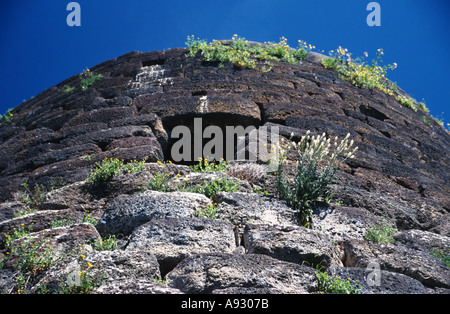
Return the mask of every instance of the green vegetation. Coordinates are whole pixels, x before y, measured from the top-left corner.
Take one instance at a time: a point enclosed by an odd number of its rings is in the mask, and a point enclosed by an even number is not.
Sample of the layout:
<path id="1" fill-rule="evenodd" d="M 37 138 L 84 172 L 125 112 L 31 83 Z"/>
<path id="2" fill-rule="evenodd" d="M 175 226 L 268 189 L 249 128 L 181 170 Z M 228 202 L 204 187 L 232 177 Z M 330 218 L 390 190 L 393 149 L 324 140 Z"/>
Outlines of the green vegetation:
<path id="1" fill-rule="evenodd" d="M 381 223 L 373 226 L 369 228 L 368 229 L 365 235 L 365 238 L 370 241 L 380 243 L 390 243 L 395 242 L 394 238 L 391 236 L 397 232 L 397 230 L 386 223 Z"/>
<path id="2" fill-rule="evenodd" d="M 415 100 L 410 97 L 399 95 L 396 98 L 399 103 L 408 108 L 417 112 L 419 108 L 418 105 Z"/>
<path id="3" fill-rule="evenodd" d="M 223 159 L 216 161 L 214 160 L 209 162 L 207 158 L 200 158 L 198 164 L 189 167 L 194 172 L 226 172 L 229 168 L 230 167 L 228 163 Z"/>
<path id="4" fill-rule="evenodd" d="M 343 294 L 359 294 L 362 288 L 358 283 L 358 280 L 352 280 L 351 278 L 347 278 L 347 280 L 343 279 L 339 277 L 334 278 L 327 274 L 322 272 L 316 271 L 316 276 L 318 280 L 319 284 L 318 290 L 322 292 L 328 293 Z"/>
<path id="5" fill-rule="evenodd" d="M 42 238 L 40 241 L 33 238 L 25 238 L 12 248 L 11 249 L 10 256 L 15 256 L 17 260 L 14 266 L 18 273 L 16 277 L 16 281 L 17 285 L 16 289 L 16 293 L 20 294 L 27 293 L 27 284 L 30 278 L 36 276 L 56 263 L 56 259 L 52 246 L 44 246 L 47 242 Z"/>
<path id="6" fill-rule="evenodd" d="M 241 187 L 237 180 L 230 179 L 226 177 L 209 180 L 204 180 L 202 184 L 192 185 L 188 185 L 187 182 L 177 190 L 182 191 L 203 194 L 210 198 L 223 191 L 230 192 L 236 191 Z M 211 172 L 224 172 L 230 167 L 223 159 L 217 162 L 213 161 L 209 161 L 205 158 L 200 158 L 198 164 L 189 167 L 194 172 L 200 173 Z M 146 185 L 147 189 L 163 192 L 168 192 L 171 190 L 168 183 L 170 175 L 168 175 L 161 171 L 154 174 L 152 179 Z M 180 177 L 179 173 L 176 177 Z"/>
<path id="7" fill-rule="evenodd" d="M 2 124 L 2 122 L 6 124 L 7 125 L 11 124 L 13 120 L 13 116 L 14 116 L 12 112 L 13 109 L 8 109 L 4 115 L 0 115 L 0 127 Z"/>
<path id="8" fill-rule="evenodd" d="M 424 115 L 422 116 L 421 117 L 421 121 L 426 124 L 426 125 L 431 126 L 432 120 L 432 118 L 428 116 Z"/>
<path id="9" fill-rule="evenodd" d="M 72 219 L 72 217 L 68 216 L 70 217 L 64 218 L 60 218 L 62 219 L 56 218 L 51 222 L 51 228 L 67 227 L 73 225 L 74 223 Z"/>
<path id="10" fill-rule="evenodd" d="M 32 189 L 26 182 L 21 185 L 21 190 L 18 190 L 14 195 L 15 199 L 27 205 L 29 207 L 22 211 L 15 213 L 15 217 L 19 217 L 25 215 L 30 214 L 41 208 L 45 200 L 47 193 L 62 187 L 66 184 L 61 177 L 56 181 L 52 178 L 45 184 L 35 184 Z"/>
<path id="11" fill-rule="evenodd" d="M 14 228 L 14 232 L 12 234 L 6 233 L 4 242 L 5 252 L 5 257 L 0 264 L 0 270 L 3 269 L 9 259 L 11 259 L 15 262 L 13 266 L 16 271 L 15 277 L 16 281 L 15 293 L 20 294 L 27 293 L 27 285 L 31 277 L 34 277 L 54 265 L 57 259 L 52 246 L 47 245 L 45 239 L 39 235 L 31 236 L 32 227 L 25 228 L 24 223 L 18 228 Z"/>
<path id="12" fill-rule="evenodd" d="M 313 227 L 312 215 L 312 211 L 315 204 L 320 200 L 329 202 L 333 196 L 330 189 L 330 185 L 334 183 L 334 178 L 342 162 L 349 158 L 353 158 L 357 148 L 352 148 L 354 140 L 348 141 L 350 134 L 348 134 L 339 144 L 337 136 L 333 141 L 325 138 L 325 134 L 318 136 L 310 136 L 309 131 L 301 139 L 299 143 L 291 142 L 287 149 L 281 152 L 280 157 L 281 161 L 278 166 L 278 173 L 277 184 L 279 196 L 284 199 L 297 210 L 297 214 L 301 224 L 307 227 Z M 294 177 L 291 183 L 285 175 L 285 170 L 287 155 L 293 150 L 297 151 L 298 157 Z"/>
<path id="13" fill-rule="evenodd" d="M 432 253 L 431 255 L 436 258 L 440 259 L 442 261 L 446 264 L 446 266 L 450 268 L 450 250 L 447 249 L 447 251 L 439 249 L 435 249 Z"/>
<path id="14" fill-rule="evenodd" d="M 362 88 L 373 89 L 378 89 L 389 95 L 394 95 L 399 103 L 408 108 L 417 112 L 419 110 L 429 113 L 429 110 L 423 102 L 418 102 L 409 96 L 399 94 L 398 86 L 387 79 L 387 74 L 389 70 L 394 70 L 398 67 L 397 63 L 382 66 L 382 57 L 385 53 L 381 48 L 377 50 L 376 59 L 373 59 L 370 64 L 365 61 L 368 56 L 368 52 L 364 52 L 364 56 L 352 59 L 352 54 L 340 46 L 336 51 L 330 51 L 330 57 L 322 59 L 322 65 L 339 73 L 340 78 L 351 83 L 355 86 Z"/>
<path id="15" fill-rule="evenodd" d="M 94 250 L 99 251 L 113 251 L 117 249 L 117 240 L 115 235 L 108 235 L 100 240 L 96 240 L 90 243 Z"/>
<path id="16" fill-rule="evenodd" d="M 215 203 L 211 204 L 213 205 L 208 205 L 206 208 L 202 209 L 199 210 L 198 214 L 200 218 L 204 218 L 219 219 L 218 215 L 217 214 L 217 210 L 220 205 L 221 204 Z"/>
<path id="17" fill-rule="evenodd" d="M 39 209 L 35 208 L 27 207 L 21 210 L 17 210 L 13 212 L 15 218 L 20 217 L 31 214 L 37 211 Z"/>
<path id="18" fill-rule="evenodd" d="M 75 88 L 76 87 L 71 87 L 67 85 L 65 85 L 64 88 L 64 93 L 68 93 L 72 92 Z"/>
<path id="19" fill-rule="evenodd" d="M 20 224 L 22 225 L 18 228 L 13 228 L 13 233 L 11 234 L 8 233 L 10 232 L 5 233 L 5 241 L 4 243 L 5 247 L 9 247 L 14 240 L 19 239 L 31 233 L 32 229 L 32 228 L 25 229 L 25 228 L 24 224 Z"/>
<path id="20" fill-rule="evenodd" d="M 158 173 L 154 174 L 152 179 L 148 182 L 146 186 L 148 190 L 152 190 L 162 192 L 169 192 L 170 190 L 168 183 L 168 176 L 163 172 L 156 172 Z"/>
<path id="21" fill-rule="evenodd" d="M 45 194 L 48 192 L 45 186 L 40 184 L 35 184 L 33 189 L 26 183 L 21 184 L 22 190 L 19 190 L 15 195 L 15 199 L 24 203 L 34 210 L 39 209 L 45 201 Z"/>
<path id="22" fill-rule="evenodd" d="M 84 213 L 83 216 L 81 223 L 89 223 L 93 225 L 94 226 L 96 226 L 98 222 L 98 220 L 90 215 L 89 212 L 90 211 L 88 211 Z"/>
<path id="23" fill-rule="evenodd" d="M 103 280 L 103 274 L 94 276 L 90 274 L 90 267 L 88 262 L 88 267 L 84 266 L 84 271 L 82 270 L 79 271 L 78 274 L 67 274 L 67 277 L 72 276 L 71 280 L 76 283 L 73 285 L 68 284 L 66 280 L 61 280 L 60 284 L 61 288 L 53 293 L 60 294 L 88 294 L 96 287 L 100 286 Z"/>
<path id="24" fill-rule="evenodd" d="M 98 274 L 94 274 L 92 271 L 93 266 L 90 262 L 86 261 L 86 256 L 81 252 L 74 251 L 70 253 L 73 257 L 77 256 L 77 267 L 71 272 L 60 278 L 58 288 L 52 292 L 48 291 L 47 286 L 42 286 L 40 293 L 45 294 L 51 293 L 56 294 L 88 294 L 96 287 L 100 286 L 105 278 L 103 273 Z"/>
<path id="25" fill-rule="evenodd" d="M 352 83 L 354 86 L 371 89 L 377 88 L 388 94 L 392 95 L 399 89 L 386 78 L 388 70 L 393 70 L 397 68 L 397 64 L 395 62 L 393 65 L 381 66 L 382 60 L 382 56 L 384 53 L 382 49 L 378 49 L 377 54 L 377 58 L 372 61 L 371 65 L 366 63 L 365 59 L 368 55 L 367 51 L 364 53 L 364 57 L 353 59 L 347 49 L 339 47 L 336 52 L 332 51 L 330 53 L 330 58 L 324 58 L 321 63 L 327 68 L 333 69 L 339 73 L 342 79 L 346 80 Z"/>
<path id="26" fill-rule="evenodd" d="M 265 72 L 271 70 L 272 65 L 269 61 L 282 61 L 294 64 L 298 64 L 299 61 L 305 59 L 308 52 L 308 48 L 312 49 L 314 47 L 300 41 L 298 49 L 293 49 L 288 46 L 286 38 L 282 37 L 279 43 L 250 44 L 247 40 L 236 35 L 233 36 L 230 44 L 223 42 L 214 40 L 209 44 L 204 40 L 195 40 L 194 35 L 188 36 L 186 44 L 189 49 L 188 56 L 194 57 L 200 52 L 204 61 L 218 63 L 219 67 L 223 67 L 225 63 L 230 62 L 237 68 L 241 68 L 258 69 Z M 262 65 L 257 63 L 257 61 L 263 61 Z"/>
<path id="27" fill-rule="evenodd" d="M 220 41 L 214 40 L 208 44 L 205 40 L 201 40 L 193 35 L 187 37 L 186 45 L 189 49 L 188 56 L 193 57 L 201 53 L 202 61 L 214 63 L 221 67 L 230 62 L 237 68 L 257 69 L 266 72 L 271 70 L 273 65 L 272 61 L 282 61 L 297 65 L 300 60 L 305 60 L 309 52 L 316 47 L 299 40 L 297 50 L 288 46 L 286 37 L 282 37 L 279 43 L 251 43 L 235 34 L 230 41 Z M 340 46 L 336 51 L 332 50 L 327 58 L 322 58 L 322 65 L 339 73 L 340 78 L 360 88 L 377 89 L 395 97 L 397 101 L 406 107 L 415 111 L 430 112 L 425 104 L 417 101 L 409 96 L 400 94 L 398 86 L 387 79 L 387 73 L 398 68 L 397 63 L 382 65 L 384 52 L 382 48 L 377 50 L 376 58 L 370 61 L 365 61 L 369 54 L 365 51 L 363 57 L 352 58 L 352 54 Z"/>
<path id="28" fill-rule="evenodd" d="M 85 261 L 86 256 L 78 249 L 62 252 L 57 252 L 46 237 L 44 231 L 40 232 L 32 233 L 33 227 L 26 228 L 23 223 L 19 228 L 14 228 L 12 234 L 6 233 L 4 242 L 5 252 L 5 258 L 0 263 L 0 270 L 4 268 L 8 260 L 15 260 L 14 265 L 16 285 L 13 292 L 17 294 L 26 294 L 31 286 L 34 279 L 59 261 L 66 258 L 72 258 L 78 256 L 80 269 L 76 273 L 68 274 L 60 279 L 59 286 L 56 290 L 50 291 L 47 286 L 43 285 L 38 288 L 37 293 L 76 294 L 86 294 L 101 283 L 103 275 L 91 275 L 90 270 L 93 265 Z M 111 250 L 115 250 L 117 247 L 115 236 L 107 236 L 101 240 L 93 241 L 86 243 L 92 246 L 94 250 L 100 251 Z M 51 228 L 56 228 L 69 226 L 75 223 L 71 217 L 53 220 L 51 223 Z M 70 286 L 69 281 L 74 282 L 74 284 Z M 84 217 L 81 222 L 86 222 Z M 68 277 L 74 277 L 71 281 Z"/>
<path id="29" fill-rule="evenodd" d="M 123 174 L 142 172 L 146 169 L 144 164 L 146 159 L 139 161 L 133 160 L 127 163 L 122 160 L 110 158 L 105 158 L 102 162 L 96 163 L 96 168 L 90 172 L 85 182 L 92 183 L 104 183 L 110 181 L 114 177 Z"/>
<path id="30" fill-rule="evenodd" d="M 204 180 L 203 184 L 199 184 L 192 186 L 188 186 L 181 189 L 181 191 L 203 194 L 208 197 L 211 198 L 218 194 L 220 192 L 234 192 L 240 189 L 240 183 L 236 180 L 229 179 L 225 177 L 223 178 L 219 178 L 211 180 Z"/>
<path id="31" fill-rule="evenodd" d="M 164 280 L 156 279 L 154 279 L 151 281 L 165 285 L 169 285 L 168 284 L 170 281 L 170 279 Z"/>
<path id="32" fill-rule="evenodd" d="M 103 77 L 100 73 L 96 75 L 91 72 L 90 69 L 86 69 L 81 75 L 80 73 L 81 84 L 81 88 L 83 91 L 87 90 L 90 86 Z M 67 87 L 65 91 L 66 93 L 67 91 Z"/>
<path id="33" fill-rule="evenodd" d="M 258 185 L 253 185 L 253 193 L 269 196 L 272 195 L 262 187 Z"/>

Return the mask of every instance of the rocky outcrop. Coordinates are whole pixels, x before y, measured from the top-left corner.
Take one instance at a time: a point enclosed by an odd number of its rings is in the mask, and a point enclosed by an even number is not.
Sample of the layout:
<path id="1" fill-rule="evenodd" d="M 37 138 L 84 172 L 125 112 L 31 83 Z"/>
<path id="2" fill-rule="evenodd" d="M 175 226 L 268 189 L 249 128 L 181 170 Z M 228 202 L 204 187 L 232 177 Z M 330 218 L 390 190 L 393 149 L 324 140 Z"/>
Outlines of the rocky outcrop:
<path id="1" fill-rule="evenodd" d="M 264 255 L 254 254 L 248 254 L 244 255 L 236 254 L 204 254 L 194 256 L 184 260 L 172 271 L 167 276 L 170 280 L 169 286 L 180 289 L 183 293 L 219 293 L 215 290 L 220 290 L 232 288 L 243 288 L 244 293 L 246 288 L 254 288 L 253 292 L 257 293 L 260 288 L 263 293 L 267 290 L 277 293 L 305 293 L 314 292 L 317 287 L 317 281 L 315 277 L 314 269 L 309 267 L 280 261 Z"/>
<path id="2" fill-rule="evenodd" d="M 14 109 L 12 123 L 0 125 L 0 289 L 4 293 L 82 291 L 97 293 L 317 293 L 320 287 L 316 274 L 319 270 L 335 278 L 358 280 L 361 293 L 448 293 L 450 288 L 450 268 L 438 256 L 448 257 L 450 246 L 450 135 L 424 112 L 411 110 L 401 105 L 395 98 L 380 91 L 357 88 L 341 80 L 338 75 L 320 64 L 320 55 L 312 53 L 297 65 L 275 62 L 271 72 L 236 68 L 229 64 L 220 68 L 197 57 L 186 57 L 186 48 L 146 53 L 133 52 L 93 67 L 90 71 L 104 76 L 86 90 L 81 89 L 79 75 L 69 78 Z M 314 211 L 314 229 L 306 229 L 295 219 L 295 210 L 276 196 L 276 174 L 240 175 L 246 169 L 228 173 L 195 173 L 186 165 L 171 163 L 172 129 L 180 125 L 194 129 L 194 118 L 202 117 L 203 127 L 255 126 L 257 132 L 278 128 L 283 142 L 292 135 L 296 141 L 308 131 L 342 137 L 349 133 L 359 148 L 356 157 L 343 163 L 333 189 L 338 203 L 318 205 Z M 145 170 L 117 176 L 105 183 L 97 184 L 86 182 L 87 175 L 104 159 L 145 160 Z M 54 256 L 45 264 L 24 266 L 23 253 L 31 239 Z M 382 221 L 398 229 L 390 243 L 372 243 L 365 237 L 367 231 Z M 186 188 L 199 186 L 211 180 L 233 181 L 238 186 L 232 191 L 221 191 L 210 197 Z M 25 182 L 36 200 L 30 210 L 30 202 L 13 196 Z M 162 174 L 167 182 L 164 191 L 148 191 L 148 183 Z M 111 237 L 117 241 L 113 251 L 105 250 Z M 381 281 L 377 285 L 369 280 L 375 273 Z M 208 208 L 214 208 L 214 215 L 200 214 Z M 23 283 L 15 279 L 20 272 L 26 277 Z M 50 183 L 65 182 L 62 187 Z"/>
<path id="3" fill-rule="evenodd" d="M 221 220 L 202 218 L 167 218 L 165 219 L 154 219 L 134 230 L 126 249 L 137 250 L 141 251 L 146 250 L 155 255 L 161 267 L 162 274 L 165 275 L 183 260 L 188 257 L 198 254 L 221 253 L 233 253 L 236 248 L 236 242 L 232 224 Z"/>
<path id="4" fill-rule="evenodd" d="M 283 226 L 278 225 L 248 224 L 245 229 L 245 246 L 249 254 L 262 254 L 270 256 L 280 260 L 299 264 L 303 264 L 318 268 L 327 268 L 331 266 L 343 266 L 342 259 L 343 251 L 340 250 L 339 246 L 329 240 L 328 237 L 318 232 L 303 227 Z"/>
<path id="5" fill-rule="evenodd" d="M 198 210 L 209 205 L 211 201 L 203 195 L 192 193 L 184 193 L 176 192 L 168 194 L 155 191 L 148 191 L 144 193 L 136 195 L 118 196 L 105 211 L 98 225 L 100 232 L 104 234 L 123 234 L 127 235 L 135 229 L 145 223 L 156 218 L 162 219 L 169 218 L 187 218 L 195 216 Z"/>

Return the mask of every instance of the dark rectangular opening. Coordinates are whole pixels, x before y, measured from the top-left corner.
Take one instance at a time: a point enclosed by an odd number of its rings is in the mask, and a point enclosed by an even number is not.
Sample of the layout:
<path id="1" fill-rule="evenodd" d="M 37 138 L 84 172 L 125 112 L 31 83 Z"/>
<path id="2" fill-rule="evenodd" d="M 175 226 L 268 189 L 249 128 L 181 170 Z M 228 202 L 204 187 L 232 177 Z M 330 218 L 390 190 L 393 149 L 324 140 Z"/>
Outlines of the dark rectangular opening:
<path id="1" fill-rule="evenodd" d="M 207 91 L 194 91 L 193 93 L 192 91 L 192 96 L 205 96 L 207 95 Z"/>

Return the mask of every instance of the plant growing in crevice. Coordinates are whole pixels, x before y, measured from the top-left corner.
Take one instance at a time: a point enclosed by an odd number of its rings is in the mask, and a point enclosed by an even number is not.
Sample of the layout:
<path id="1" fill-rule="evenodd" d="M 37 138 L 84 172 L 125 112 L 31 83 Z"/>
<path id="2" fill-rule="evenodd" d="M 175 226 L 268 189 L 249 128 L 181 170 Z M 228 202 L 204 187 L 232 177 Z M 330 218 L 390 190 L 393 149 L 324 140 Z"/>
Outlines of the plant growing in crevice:
<path id="1" fill-rule="evenodd" d="M 281 151 L 279 160 L 278 169 L 277 186 L 279 196 L 284 199 L 297 210 L 297 215 L 301 224 L 306 227 L 313 228 L 312 214 L 313 208 L 317 201 L 321 200 L 326 201 L 330 201 L 333 195 L 329 186 L 334 183 L 336 173 L 339 169 L 342 162 L 349 158 L 353 158 L 357 148 L 353 148 L 353 140 L 349 141 L 350 133 L 341 141 L 336 137 L 332 140 L 326 138 L 324 134 L 317 136 L 310 136 L 310 130 L 301 139 L 298 143 L 291 142 L 286 149 Z M 296 151 L 298 156 L 294 173 L 293 180 L 289 180 L 285 174 L 285 167 L 287 163 L 287 155 L 292 151 Z"/>
<path id="2" fill-rule="evenodd" d="M 203 184 L 199 184 L 192 186 L 186 186 L 181 189 L 181 191 L 188 192 L 203 194 L 209 198 L 212 198 L 220 192 L 234 192 L 239 190 L 240 186 L 239 181 L 235 180 L 226 177 L 222 178 L 218 178 L 210 180 L 204 180 Z"/>
<path id="3" fill-rule="evenodd" d="M 148 190 L 152 190 L 162 192 L 168 192 L 170 191 L 169 184 L 169 176 L 171 175 L 166 175 L 165 173 L 160 171 L 154 174 L 152 179 L 145 185 Z M 145 186 L 144 188 L 141 190 L 145 190 Z"/>
<path id="4" fill-rule="evenodd" d="M 343 279 L 339 277 L 334 277 L 327 274 L 323 272 L 316 271 L 316 277 L 318 281 L 318 291 L 327 293 L 340 294 L 359 294 L 362 288 L 358 283 L 358 280 L 352 280 L 351 278 Z"/>
<path id="5" fill-rule="evenodd" d="M 373 242 L 382 243 L 390 243 L 395 242 L 394 238 L 391 236 L 397 232 L 397 230 L 386 222 L 382 222 L 371 226 L 367 230 L 366 234 L 364 235 L 365 239 Z"/>
<path id="6" fill-rule="evenodd" d="M 26 183 L 21 184 L 22 190 L 17 191 L 15 195 L 15 199 L 27 205 L 33 209 L 39 209 L 45 201 L 45 197 L 47 190 L 44 185 L 39 184 L 35 184 L 33 188 L 32 188 Z"/>
<path id="7" fill-rule="evenodd" d="M 13 231 L 11 235 L 9 232 L 5 233 L 5 237 L 4 244 L 5 248 L 8 248 L 14 240 L 24 237 L 32 232 L 32 227 L 29 227 L 26 229 L 24 224 L 20 224 L 22 225 L 17 228 L 13 228 Z"/>
<path id="8" fill-rule="evenodd" d="M 21 189 L 14 194 L 15 200 L 19 201 L 27 205 L 29 208 L 25 210 L 15 213 L 15 216 L 21 216 L 32 213 L 37 210 L 40 209 L 45 201 L 47 193 L 53 191 L 62 187 L 66 184 L 61 177 L 57 180 L 52 178 L 45 184 L 35 184 L 33 188 L 32 188 L 26 183 L 21 184 Z"/>
<path id="9" fill-rule="evenodd" d="M 93 266 L 94 265 L 84 259 L 87 257 L 83 254 L 79 256 L 79 257 L 75 267 L 72 272 L 66 274 L 59 279 L 59 287 L 52 293 L 59 294 L 90 294 L 93 289 L 100 286 L 103 282 L 105 277 L 104 273 L 97 273 L 96 271 L 92 271 Z"/>
<path id="10" fill-rule="evenodd" d="M 117 240 L 115 235 L 110 235 L 106 236 L 101 239 L 97 239 L 94 241 L 90 242 L 91 246 L 97 251 L 112 251 L 116 250 L 118 246 L 117 244 Z"/>
<path id="11" fill-rule="evenodd" d="M 80 73 L 81 84 L 81 88 L 84 92 L 86 90 L 97 81 L 104 77 L 103 76 L 102 74 L 96 74 L 96 75 L 89 70 L 91 69 L 86 69 L 81 75 Z"/>
<path id="12" fill-rule="evenodd" d="M 446 266 L 450 268 L 450 249 L 447 248 L 447 250 L 441 249 L 434 249 L 431 254 L 431 256 L 439 259 L 446 264 Z"/>
<path id="13" fill-rule="evenodd" d="M 205 218 L 218 219 L 217 213 L 218 207 L 221 205 L 217 203 L 212 203 L 214 204 L 209 205 L 205 208 L 199 210 L 198 212 L 198 216 L 201 218 Z"/>
<path id="14" fill-rule="evenodd" d="M 145 159 L 141 161 L 133 160 L 127 163 L 122 160 L 110 158 L 106 158 L 101 162 L 96 163 L 96 168 L 90 172 L 85 182 L 92 183 L 104 183 L 110 181 L 114 177 L 123 174 L 134 173 L 141 172 L 146 170 L 144 163 L 145 163 Z"/>
<path id="15" fill-rule="evenodd" d="M 4 115 L 0 115 L 0 126 L 2 125 L 2 121 L 3 122 L 7 125 L 11 124 L 13 120 L 13 116 L 14 116 L 12 112 L 13 109 L 8 109 Z"/>
<path id="16" fill-rule="evenodd" d="M 415 100 L 410 97 L 401 95 L 398 95 L 396 98 L 397 101 L 404 106 L 416 112 L 419 110 L 418 104 L 417 104 Z"/>
<path id="17" fill-rule="evenodd" d="M 71 216 L 70 216 L 66 218 L 60 218 L 62 219 L 56 218 L 51 222 L 51 226 L 52 230 L 54 228 L 66 227 L 71 226 L 76 222 L 73 221 Z"/>
<path id="18" fill-rule="evenodd" d="M 63 91 L 64 93 L 68 93 L 72 92 L 75 88 L 76 87 L 67 86 L 69 85 L 64 85 L 64 89 Z"/>
<path id="19" fill-rule="evenodd" d="M 194 172 L 223 172 L 227 171 L 230 167 L 230 166 L 223 158 L 218 161 L 214 160 L 209 160 L 206 158 L 199 158 L 198 164 L 190 166 L 190 169 Z"/>
<path id="20" fill-rule="evenodd" d="M 20 294 L 28 293 L 28 289 L 30 285 L 30 280 L 49 268 L 55 264 L 58 260 L 52 246 L 47 245 L 47 240 L 42 237 L 38 237 L 25 236 L 13 244 L 8 242 L 6 247 L 7 259 L 11 259 L 15 261 L 14 268 L 16 271 L 15 278 L 16 280 L 15 293 Z"/>

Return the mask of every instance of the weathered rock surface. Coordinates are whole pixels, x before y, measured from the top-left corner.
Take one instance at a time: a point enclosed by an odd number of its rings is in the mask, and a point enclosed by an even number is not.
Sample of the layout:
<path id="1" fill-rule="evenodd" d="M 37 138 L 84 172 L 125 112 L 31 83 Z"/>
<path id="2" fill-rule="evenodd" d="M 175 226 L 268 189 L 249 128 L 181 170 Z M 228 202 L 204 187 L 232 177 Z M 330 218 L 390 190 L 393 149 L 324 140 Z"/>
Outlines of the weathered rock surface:
<path id="1" fill-rule="evenodd" d="M 161 271 L 165 274 L 172 269 L 185 258 L 196 254 L 209 253 L 232 253 L 236 248 L 236 242 L 235 235 L 232 224 L 221 220 L 202 218 L 168 218 L 164 219 L 153 219 L 149 222 L 135 229 L 130 237 L 127 250 L 147 250 L 156 256 L 161 267 Z"/>
<path id="2" fill-rule="evenodd" d="M 206 196 L 194 193 L 182 192 L 165 193 L 154 191 L 147 191 L 142 194 L 119 196 L 113 201 L 105 211 L 97 226 L 98 230 L 103 234 L 128 234 L 141 225 L 155 218 L 188 218 L 195 217 L 200 209 L 206 208 L 211 202 Z"/>
<path id="3" fill-rule="evenodd" d="M 149 252 L 133 250 L 117 250 L 115 251 L 105 251 L 92 253 L 86 256 L 86 262 L 89 262 L 93 265 L 91 270 L 93 274 L 102 275 L 105 283 L 108 284 L 109 282 L 129 280 L 131 279 L 152 281 L 161 279 L 159 265 L 155 256 Z"/>
<path id="4" fill-rule="evenodd" d="M 314 269 L 309 267 L 280 261 L 264 255 L 254 254 L 243 255 L 237 254 L 204 254 L 191 257 L 184 260 L 172 271 L 166 277 L 170 279 L 169 286 L 179 289 L 185 293 L 212 293 L 216 290 L 231 288 L 273 289 L 280 293 L 299 294 L 313 292 L 317 287 L 317 281 L 315 277 Z"/>
<path id="5" fill-rule="evenodd" d="M 205 182 L 217 181 L 228 181 L 236 184 L 237 191 L 250 193 L 253 191 L 252 186 L 250 183 L 244 180 L 239 180 L 238 178 L 230 176 L 224 173 L 218 172 L 211 172 L 197 173 L 193 172 L 183 176 L 178 176 L 173 178 L 169 183 L 171 190 L 176 190 L 185 188 L 187 186 L 201 186 L 205 184 Z"/>
<path id="6" fill-rule="evenodd" d="M 77 286 L 82 284 L 82 274 L 80 277 L 80 271 L 88 274 L 93 286 L 97 288 L 97 293 L 103 293 L 107 294 L 110 289 L 115 289 L 123 283 L 130 280 L 134 280 L 136 285 L 128 288 L 130 294 L 140 290 L 138 282 L 145 282 L 144 287 L 154 287 L 153 283 L 161 278 L 159 266 L 155 256 L 148 252 L 134 251 L 105 251 L 99 252 L 95 251 L 67 259 L 63 263 L 59 263 L 48 270 L 35 285 L 32 290 L 36 291 L 41 287 L 45 285 L 50 291 L 57 291 L 66 285 Z"/>
<path id="7" fill-rule="evenodd" d="M 119 281 L 114 281 L 96 288 L 91 292 L 94 294 L 159 294 L 183 294 L 180 290 L 173 288 L 169 287 L 166 285 L 154 281 L 131 279 L 126 279 Z"/>
<path id="8" fill-rule="evenodd" d="M 333 243 L 325 236 L 314 230 L 311 230 L 304 227 L 272 225 L 251 224 L 247 224 L 245 228 L 244 235 L 245 248 L 248 254 L 263 254 L 288 262 L 307 265 L 314 268 L 320 268 L 325 269 L 331 266 L 343 266 L 341 260 L 344 251 L 340 249 L 337 244 Z"/>
<path id="9" fill-rule="evenodd" d="M 429 293 L 425 286 L 420 283 L 419 281 L 405 275 L 399 273 L 386 271 L 387 270 L 381 270 L 376 275 L 373 269 L 367 269 L 351 267 L 329 267 L 326 272 L 335 278 L 339 277 L 343 280 L 352 280 L 356 286 L 361 288 L 360 293 L 365 294 L 427 294 Z M 379 280 L 381 284 L 377 284 L 376 280 Z"/>
<path id="10" fill-rule="evenodd" d="M 350 240 L 345 242 L 345 247 L 346 257 L 344 263 L 346 267 L 358 267 L 365 268 L 371 263 L 378 263 L 381 267 L 381 269 L 404 274 L 421 282 L 426 286 L 450 288 L 450 269 L 440 260 L 422 251 L 407 247 L 400 244 L 384 243 L 371 243 L 366 241 L 356 240 Z"/>
<path id="11" fill-rule="evenodd" d="M 74 223 L 81 222 L 83 215 L 82 213 L 76 212 L 69 210 L 61 210 L 59 211 L 40 211 L 27 215 L 10 219 L 0 222 L 0 248 L 4 248 L 4 243 L 6 235 L 12 236 L 16 230 L 21 228 L 25 229 L 27 233 L 33 232 L 33 233 L 46 230 L 51 228 L 52 222 L 56 220 L 69 219 Z"/>
<path id="12" fill-rule="evenodd" d="M 363 239 L 367 229 L 377 223 L 377 218 L 371 213 L 364 208 L 356 207 L 332 206 L 319 206 L 313 212 L 315 229 L 319 230 L 331 240 L 336 241 L 342 241 L 346 239 Z"/>
<path id="13" fill-rule="evenodd" d="M 90 68 L 104 77 L 83 92 L 79 76 L 73 76 L 13 109 L 13 122 L 0 125 L 0 293 L 57 291 L 69 282 L 81 287 L 79 271 L 89 275 L 96 284 L 91 293 L 317 293 L 316 266 L 322 265 L 330 276 L 358 280 L 362 293 L 448 293 L 450 286 L 450 269 L 436 254 L 450 255 L 450 135 L 426 113 L 405 108 L 395 98 L 380 91 L 357 88 L 339 78 L 338 74 L 320 65 L 321 55 L 313 53 L 297 65 L 275 62 L 271 72 L 235 68 L 230 63 L 220 68 L 197 57 L 188 58 L 186 48 L 146 53 L 132 52 Z M 209 126 L 219 126 L 223 131 L 228 126 L 255 126 L 257 135 L 279 129 L 281 141 L 297 140 L 308 131 L 342 137 L 349 133 L 359 148 L 356 157 L 343 163 L 333 187 L 337 203 L 315 207 L 313 231 L 299 226 L 294 209 L 276 196 L 276 175 L 269 173 L 234 178 L 228 173 L 195 173 L 187 165 L 172 164 L 173 127 L 184 125 L 193 131 L 195 118 L 202 118 L 202 131 Z M 24 270 L 25 285 L 17 281 L 21 259 L 11 250 L 25 239 L 45 239 L 47 247 L 54 249 L 54 263 L 46 268 L 32 264 Z M 90 171 L 105 158 L 146 160 L 145 171 L 117 176 L 104 184 L 90 184 L 85 181 Z M 180 192 L 185 186 L 195 186 L 214 179 L 232 180 L 240 184 L 237 191 L 219 193 L 210 198 L 198 193 Z M 382 220 L 397 228 L 393 243 L 371 243 L 365 237 L 367 230 Z M 31 212 L 30 206 L 15 199 L 14 195 L 25 182 L 32 190 L 36 183 L 47 187 L 35 196 L 44 198 Z M 147 183 L 162 173 L 167 177 L 167 191 L 148 191 Z M 369 263 L 380 266 L 380 285 L 368 285 Z M 99 252 L 97 245 L 110 236 L 117 237 L 117 250 Z M 200 211 L 216 203 L 216 220 L 199 217 Z M 64 187 L 51 190 L 51 180 L 65 183 Z M 256 194 L 255 183 L 271 195 Z M 54 228 L 55 221 L 71 222 L 64 227 Z M 15 239 L 7 248 L 6 235 Z M 247 138 L 244 151 L 249 147 L 252 138 Z M 75 87 L 72 92 L 64 92 L 67 86 Z"/>
<path id="14" fill-rule="evenodd" d="M 68 252 L 76 250 L 81 246 L 84 246 L 86 243 L 100 240 L 100 236 L 99 234 L 92 224 L 84 223 L 80 224 L 76 224 L 69 227 L 63 227 L 48 229 L 38 232 L 31 233 L 12 242 L 9 248 L 11 253 L 9 257 L 5 262 L 5 268 L 14 268 L 18 260 L 21 259 L 21 255 L 12 253 L 16 250 L 21 253 L 24 251 L 22 243 L 26 243 L 27 246 L 38 246 L 43 249 L 36 253 L 42 254 L 47 249 L 51 249 L 52 253 L 52 259 L 56 260 Z"/>
<path id="15" fill-rule="evenodd" d="M 248 223 L 262 223 L 282 225 L 293 225 L 297 223 L 294 214 L 294 210 L 290 207 L 284 201 L 274 197 L 250 193 L 235 192 L 231 193 L 226 192 L 222 192 L 217 195 L 217 203 L 221 204 L 217 214 L 223 219 L 229 221 L 239 228 L 243 228 Z"/>

